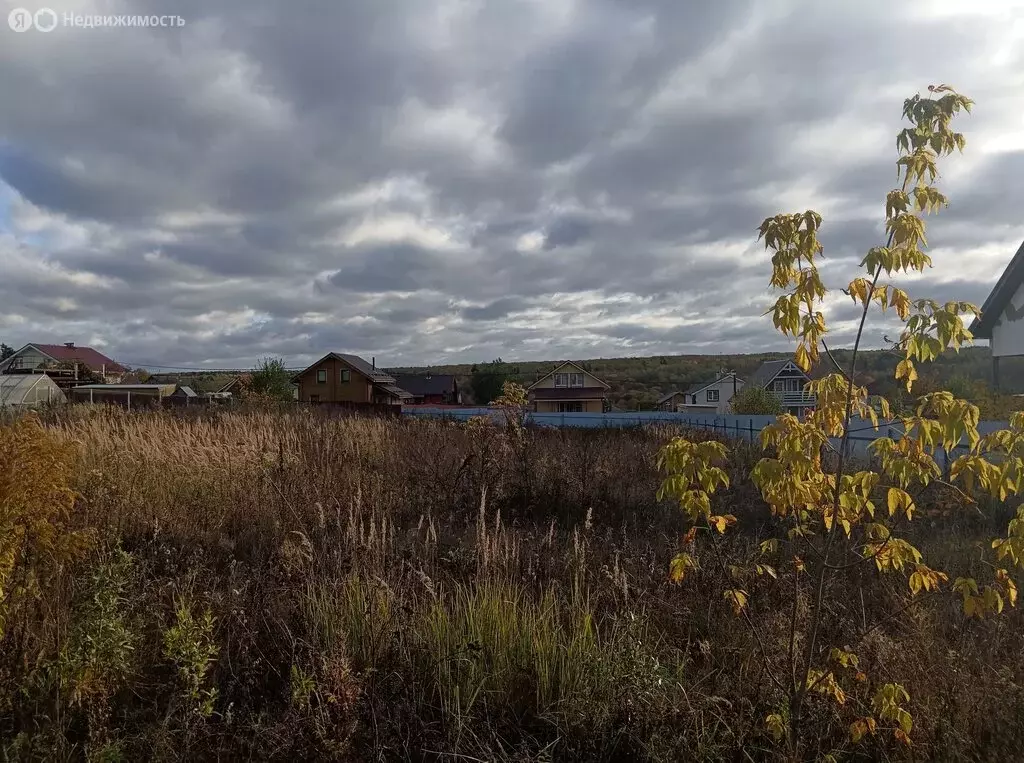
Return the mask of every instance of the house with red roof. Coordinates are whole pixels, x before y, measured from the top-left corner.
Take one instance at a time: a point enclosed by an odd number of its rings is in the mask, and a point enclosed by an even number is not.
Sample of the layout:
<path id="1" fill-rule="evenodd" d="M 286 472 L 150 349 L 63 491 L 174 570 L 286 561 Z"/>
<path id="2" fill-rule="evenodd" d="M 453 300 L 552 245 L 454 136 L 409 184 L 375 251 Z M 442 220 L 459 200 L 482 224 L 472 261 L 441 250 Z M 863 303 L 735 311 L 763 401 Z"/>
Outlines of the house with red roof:
<path id="1" fill-rule="evenodd" d="M 29 343 L 0 363 L 0 374 L 46 373 L 62 388 L 87 383 L 119 383 L 128 369 L 91 347 L 80 347 L 71 342 L 60 344 Z"/>

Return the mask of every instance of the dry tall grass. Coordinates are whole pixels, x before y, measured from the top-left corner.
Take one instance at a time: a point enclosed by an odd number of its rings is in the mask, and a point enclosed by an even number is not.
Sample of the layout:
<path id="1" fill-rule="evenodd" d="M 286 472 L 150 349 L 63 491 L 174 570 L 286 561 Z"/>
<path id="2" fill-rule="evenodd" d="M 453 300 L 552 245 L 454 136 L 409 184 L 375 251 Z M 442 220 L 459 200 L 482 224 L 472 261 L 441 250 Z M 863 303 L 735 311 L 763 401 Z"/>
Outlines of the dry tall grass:
<path id="1" fill-rule="evenodd" d="M 0 646 L 0 730 L 11 759 L 376 759 L 583 760 L 772 759 L 775 749 L 761 722 L 773 705 L 751 636 L 734 619 L 709 564 L 683 589 L 665 581 L 682 525 L 673 508 L 656 504 L 655 454 L 669 431 L 530 431 L 526 448 L 507 448 L 496 431 L 446 423 L 388 421 L 295 411 L 121 413 L 80 408 L 54 415 L 44 423 L 51 439 L 75 444 L 76 528 L 94 528 L 100 543 L 90 556 L 54 579 L 36 608 L 20 607 Z M 915 699 L 916 745 L 910 752 L 862 745 L 854 750 L 826 702 L 814 708 L 821 755 L 1012 761 L 1024 728 L 1024 638 L 1018 613 L 992 622 L 965 624 L 938 600 L 911 620 L 876 633 L 862 653 L 880 675 L 901 678 Z M 917 541 L 928 554 L 944 556 L 954 571 L 978 564 L 972 546 L 997 518 L 948 516 Z M 764 506 L 740 476 L 753 454 L 739 453 L 732 489 L 721 497 L 750 529 L 727 542 L 756 544 Z M 774 603 L 754 590 L 750 604 L 771 624 Z M 885 605 L 884 589 L 865 602 L 836 602 L 851 611 Z"/>

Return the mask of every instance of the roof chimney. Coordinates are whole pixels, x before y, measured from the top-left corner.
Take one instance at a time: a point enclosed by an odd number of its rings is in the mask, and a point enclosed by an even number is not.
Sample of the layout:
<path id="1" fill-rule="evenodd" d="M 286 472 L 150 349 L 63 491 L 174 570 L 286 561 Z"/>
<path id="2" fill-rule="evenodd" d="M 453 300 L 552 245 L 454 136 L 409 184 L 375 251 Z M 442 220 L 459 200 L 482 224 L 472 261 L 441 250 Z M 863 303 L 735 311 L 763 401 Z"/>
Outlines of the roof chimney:
<path id="1" fill-rule="evenodd" d="M 375 356 L 372 356 L 371 361 L 372 366 L 375 370 L 376 367 L 375 362 Z"/>
<path id="2" fill-rule="evenodd" d="M 74 348 L 75 346 L 74 342 L 66 342 L 65 341 L 64 346 L 68 348 Z"/>

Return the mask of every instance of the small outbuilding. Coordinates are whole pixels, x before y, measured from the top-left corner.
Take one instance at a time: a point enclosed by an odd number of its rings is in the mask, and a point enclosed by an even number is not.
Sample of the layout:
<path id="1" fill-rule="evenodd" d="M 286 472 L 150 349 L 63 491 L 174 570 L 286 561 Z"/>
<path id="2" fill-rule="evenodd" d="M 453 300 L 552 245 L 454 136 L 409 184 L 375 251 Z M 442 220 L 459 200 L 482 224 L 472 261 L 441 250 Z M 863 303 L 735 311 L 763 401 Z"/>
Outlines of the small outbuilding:
<path id="1" fill-rule="evenodd" d="M 51 404 L 62 404 L 67 402 L 65 394 L 49 375 L 41 373 L 33 374 L 6 374 L 0 375 L 0 408 L 23 409 L 29 409 Z"/>
<path id="2" fill-rule="evenodd" d="M 177 385 L 173 384 L 89 384 L 75 387 L 69 390 L 72 402 L 118 405 L 129 408 L 158 406 L 175 392 Z"/>

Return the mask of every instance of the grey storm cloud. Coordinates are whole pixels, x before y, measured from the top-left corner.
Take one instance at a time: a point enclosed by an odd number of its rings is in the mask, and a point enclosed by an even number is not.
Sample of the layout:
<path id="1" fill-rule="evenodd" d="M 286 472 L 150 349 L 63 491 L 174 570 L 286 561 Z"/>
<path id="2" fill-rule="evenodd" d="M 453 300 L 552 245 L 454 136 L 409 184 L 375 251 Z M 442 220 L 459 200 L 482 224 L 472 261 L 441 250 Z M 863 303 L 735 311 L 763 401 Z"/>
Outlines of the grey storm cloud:
<path id="1" fill-rule="evenodd" d="M 479 307 L 467 307 L 462 310 L 462 316 L 469 321 L 493 321 L 502 319 L 514 312 L 522 311 L 529 306 L 529 302 L 518 298 L 504 298 Z"/>
<path id="2" fill-rule="evenodd" d="M 484 3 L 360 0 L 291 4 L 274 0 L 181 0 L 173 10 L 187 22 L 182 28 L 58 28 L 49 34 L 0 32 L 0 337 L 9 345 L 32 341 L 92 343 L 126 363 L 237 368 L 272 353 L 298 365 L 332 350 L 370 354 L 386 365 L 598 355 L 784 350 L 791 345 L 770 326 L 769 258 L 755 236 L 764 216 L 813 207 L 825 215 L 823 276 L 836 289 L 851 280 L 865 251 L 882 240 L 883 196 L 895 182 L 895 141 L 902 99 L 936 81 L 950 81 L 976 100 L 976 112 L 959 123 L 968 138 L 967 154 L 944 163 L 942 185 L 952 204 L 929 228 L 936 268 L 906 285 L 910 295 L 981 302 L 1024 235 L 1017 192 L 1024 162 L 1018 114 L 1024 54 L 1011 32 L 1024 0 L 975 10 L 933 0 L 897 5 L 879 0 L 848 4 L 782 0 L 683 3 L 676 0 L 496 0 Z M 167 13 L 159 0 L 82 1 L 75 13 Z M 828 306 L 834 344 L 851 341 L 857 318 L 848 299 Z M 869 322 L 865 342 L 878 347 L 893 325 L 882 316 Z"/>
<path id="3" fill-rule="evenodd" d="M 591 231 L 591 225 L 587 220 L 574 217 L 564 217 L 554 222 L 547 230 L 544 243 L 544 250 L 550 250 L 559 247 L 571 246 L 584 240 L 588 237 Z"/>

